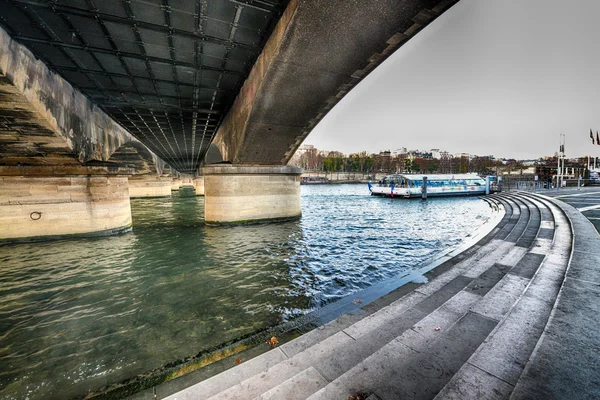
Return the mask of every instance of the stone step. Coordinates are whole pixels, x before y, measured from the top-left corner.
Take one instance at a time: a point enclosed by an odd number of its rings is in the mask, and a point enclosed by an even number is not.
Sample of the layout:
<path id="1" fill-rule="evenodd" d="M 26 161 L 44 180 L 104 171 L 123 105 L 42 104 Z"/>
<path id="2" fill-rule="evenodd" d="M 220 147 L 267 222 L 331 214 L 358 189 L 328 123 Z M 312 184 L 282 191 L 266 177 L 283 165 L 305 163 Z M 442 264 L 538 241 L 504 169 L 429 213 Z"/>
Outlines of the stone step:
<path id="1" fill-rule="evenodd" d="M 433 382 L 422 382 L 422 377 L 416 377 L 406 380 L 410 375 L 410 371 L 405 370 L 405 366 L 396 367 L 396 363 L 403 364 L 406 360 L 398 359 L 390 362 L 390 354 L 397 349 L 397 341 L 422 354 L 420 360 L 427 360 L 426 355 L 430 340 L 417 333 L 420 325 L 431 326 L 428 320 L 433 319 L 433 326 L 437 314 L 451 303 L 450 301 L 444 305 L 417 324 L 413 329 L 409 330 L 376 353 L 339 378 L 310 398 L 315 399 L 340 398 L 358 390 L 367 391 L 379 388 L 378 396 L 383 399 L 390 398 L 432 398 L 443 385 L 439 385 L 444 378 L 436 377 Z M 473 303 L 480 303 L 474 298 L 490 293 L 493 300 L 487 303 L 496 303 L 497 298 L 506 299 L 506 291 L 496 290 L 493 294 L 489 291 L 508 271 L 508 267 L 494 264 L 491 268 L 484 272 L 453 299 L 463 306 L 469 302 L 456 300 L 470 293 Z M 504 306 L 504 312 L 507 312 L 526 286 L 521 282 L 510 277 L 501 285 L 505 289 L 510 287 L 511 302 Z M 482 319 L 490 321 L 490 325 L 495 325 L 503 315 L 498 313 L 494 314 L 492 319 L 472 312 L 474 320 L 481 319 L 477 325 L 486 326 Z M 464 346 L 467 353 L 466 359 L 460 348 L 456 350 L 457 354 L 462 354 L 463 358 L 454 356 L 452 360 L 466 360 L 476 347 Z M 451 321 L 442 319 L 436 322 L 447 324 Z M 399 382 L 391 376 L 403 377 Z M 442 353 L 434 351 L 434 356 L 438 356 Z M 490 329 L 481 340 L 485 338 Z"/>
<path id="2" fill-rule="evenodd" d="M 395 304 L 386 308 L 385 312 L 376 313 L 344 329 L 345 333 L 356 340 L 353 345 L 358 346 L 361 340 L 368 339 L 368 350 L 376 349 L 376 342 L 387 343 L 404 330 L 402 340 L 427 342 L 432 339 L 428 333 L 436 332 L 432 326 L 444 326 L 446 330 L 451 327 L 468 312 L 471 307 L 481 299 L 488 291 L 487 286 L 491 287 L 508 271 L 509 267 L 503 265 L 497 273 L 493 263 L 486 272 L 475 280 L 460 276 L 456 277 L 448 282 L 441 288 L 436 287 L 434 292 L 414 306 L 412 313 Z M 419 300 L 419 288 L 414 293 L 404 299 L 403 306 L 409 305 L 408 299 Z M 496 248 L 495 252 L 487 253 L 489 259 L 498 258 L 498 246 L 491 245 Z M 335 378 L 339 370 L 332 374 L 330 371 L 321 371 L 328 379 Z M 406 328 L 420 317 L 418 310 L 428 315 L 421 319 L 409 329 Z M 339 349 L 345 354 L 353 351 L 346 349 Z M 482 260 L 486 256 L 478 258 L 480 266 Z M 396 313 L 390 311 L 397 306 Z M 319 363 L 319 360 L 315 360 L 315 365 Z M 347 393 L 350 397 L 352 389 Z M 323 368 L 319 364 L 318 368 Z"/>
<path id="3" fill-rule="evenodd" d="M 518 298 L 510 310 L 491 334 L 436 397 L 436 399 L 458 399 L 481 398 L 508 399 L 519 379 L 547 323 L 565 273 L 570 252 L 569 238 L 571 233 L 564 215 L 556 206 L 543 200 L 535 199 L 540 210 L 548 209 L 552 214 L 558 228 L 554 237 L 563 239 L 554 241 L 543 260 L 538 261 L 528 257 L 529 253 L 506 275 L 502 282 L 494 291 L 488 302 L 481 302 L 472 311 L 493 318 L 497 318 L 495 304 L 499 304 L 501 309 L 505 309 L 510 299 Z M 534 200 L 526 195 L 516 195 L 530 201 Z"/>
<path id="4" fill-rule="evenodd" d="M 312 400 L 337 399 L 346 399 L 351 394 L 359 391 L 376 394 L 381 400 L 396 399 L 431 399 L 463 364 L 495 327 L 496 321 L 468 312 L 455 324 L 446 331 L 441 332 L 436 340 L 423 344 L 422 338 L 397 338 L 367 358 L 362 362 L 308 398 Z"/>
<path id="5" fill-rule="evenodd" d="M 450 378 L 486 337 L 496 324 L 502 314 L 490 312 L 491 301 L 487 306 L 481 305 L 488 296 L 500 296 L 504 294 L 501 290 L 496 290 L 496 286 L 505 279 L 507 272 L 521 261 L 527 249 L 514 244 L 527 233 L 529 228 L 538 227 L 541 214 L 537 206 L 525 198 L 514 200 L 501 195 L 492 200 L 502 205 L 506 212 L 500 224 L 483 240 L 466 252 L 470 254 L 427 284 L 420 287 L 386 307 L 366 317 L 346 316 L 280 347 L 272 363 L 259 368 L 260 360 L 254 368 L 246 367 L 252 360 L 222 374 L 230 377 L 216 376 L 172 397 L 179 399 L 193 398 L 201 392 L 203 398 L 228 399 L 276 398 L 289 391 L 304 376 L 314 379 L 316 384 L 306 383 L 306 390 L 318 389 L 316 374 L 328 381 L 337 381 L 386 347 L 397 341 L 404 346 L 429 346 L 452 331 L 456 337 L 460 329 L 455 326 L 477 326 L 476 330 L 482 334 L 488 330 L 479 341 L 477 334 L 464 342 L 465 349 L 455 349 L 460 357 L 453 358 Z M 514 291 L 522 290 L 522 282 L 515 278 L 507 278 L 502 285 Z M 481 309 L 481 314 L 470 312 L 469 309 Z M 434 331 L 433 325 L 445 328 Z M 510 305 L 503 305 L 503 310 L 510 309 Z M 509 237 L 516 242 L 501 240 Z M 464 359 L 457 367 L 455 361 Z M 207 381 L 211 390 L 206 391 Z M 185 391 L 188 397 L 181 396 Z"/>
<path id="6" fill-rule="evenodd" d="M 600 338 L 597 327 L 597 317 L 600 312 L 598 299 L 600 294 L 600 234 L 583 214 L 573 207 L 560 201 L 554 201 L 566 215 L 573 231 L 572 246 L 569 265 L 550 318 L 538 343 L 516 385 L 510 398 L 515 400 L 528 399 L 534 400 L 567 398 L 572 399 L 600 399 L 600 375 L 597 349 L 600 349 Z"/>
<path id="7" fill-rule="evenodd" d="M 289 400 L 304 400 L 313 393 L 325 386 L 328 382 L 317 370 L 312 367 L 309 367 L 296 375 L 270 390 L 255 398 L 255 400 L 278 400 L 282 399 Z"/>
<path id="8" fill-rule="evenodd" d="M 274 385 L 278 385 L 312 364 L 321 374 L 331 381 L 371 353 L 409 328 L 429 313 L 433 311 L 465 287 L 473 279 L 455 276 L 449 282 L 443 281 L 443 289 L 437 288 L 431 293 L 420 293 L 416 291 L 404 297 L 390 306 L 355 323 L 341 333 L 330 330 L 331 336 L 320 334 L 320 340 L 312 346 L 301 350 L 294 341 L 283 345 L 280 349 L 291 357 L 271 369 L 277 373 L 266 371 L 228 388 L 218 394 L 215 398 L 230 399 L 245 399 L 259 395 L 259 390 L 268 390 Z M 347 335 L 356 341 L 352 347 L 347 347 Z M 488 254 L 482 249 L 480 253 Z M 484 257 L 476 257 L 480 260 Z"/>

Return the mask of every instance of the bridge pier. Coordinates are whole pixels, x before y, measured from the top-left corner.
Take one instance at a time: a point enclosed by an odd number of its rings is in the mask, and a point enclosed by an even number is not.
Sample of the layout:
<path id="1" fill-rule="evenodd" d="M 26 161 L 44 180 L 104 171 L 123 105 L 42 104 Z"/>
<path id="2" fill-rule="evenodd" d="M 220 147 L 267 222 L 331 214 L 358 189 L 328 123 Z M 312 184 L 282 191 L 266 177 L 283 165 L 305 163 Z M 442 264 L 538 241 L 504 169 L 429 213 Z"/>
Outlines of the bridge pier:
<path id="1" fill-rule="evenodd" d="M 23 241 L 32 241 L 50 239 L 58 239 L 73 236 L 94 236 L 115 234 L 131 230 L 132 223 L 127 176 L 106 173 L 104 168 L 74 166 L 70 167 L 23 167 L 1 166 L 0 174 L 0 242 Z"/>
<path id="2" fill-rule="evenodd" d="M 182 180 L 180 179 L 172 179 L 171 184 L 171 190 L 174 191 L 179 190 L 182 184 Z"/>
<path id="3" fill-rule="evenodd" d="M 169 179 L 161 178 L 157 176 L 133 176 L 129 178 L 129 198 L 166 197 L 171 197 L 171 180 Z"/>
<path id="4" fill-rule="evenodd" d="M 204 177 L 205 197 L 205 222 L 210 225 L 252 223 L 281 221 L 299 219 L 301 215 L 300 188 L 300 176 L 303 171 L 299 168 L 287 166 L 225 165 L 220 164 L 207 166 L 202 168 L 202 173 Z"/>
<path id="5" fill-rule="evenodd" d="M 193 179 L 193 185 L 195 189 L 195 192 L 196 196 L 204 196 L 205 194 L 205 187 L 204 176 L 200 176 Z"/>

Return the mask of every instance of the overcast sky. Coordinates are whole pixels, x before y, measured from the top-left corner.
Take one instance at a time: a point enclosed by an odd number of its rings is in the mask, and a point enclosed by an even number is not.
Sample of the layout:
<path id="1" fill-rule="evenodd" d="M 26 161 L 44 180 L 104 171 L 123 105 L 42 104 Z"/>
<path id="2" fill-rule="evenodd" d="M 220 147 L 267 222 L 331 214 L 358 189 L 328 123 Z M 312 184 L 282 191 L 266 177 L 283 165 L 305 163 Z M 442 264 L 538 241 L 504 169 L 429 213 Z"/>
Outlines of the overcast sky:
<path id="1" fill-rule="evenodd" d="M 600 146 L 592 146 L 588 131 L 600 129 L 600 0 L 462 0 L 401 48 L 354 89 L 325 117 L 304 142 L 325 150 L 337 150 L 347 153 L 362 151 L 376 152 L 403 147 L 426 150 L 437 148 L 480 155 L 492 154 L 499 157 L 532 158 L 553 154 L 558 149 L 559 133 L 566 133 L 566 157 L 589 155 L 600 157 Z"/>

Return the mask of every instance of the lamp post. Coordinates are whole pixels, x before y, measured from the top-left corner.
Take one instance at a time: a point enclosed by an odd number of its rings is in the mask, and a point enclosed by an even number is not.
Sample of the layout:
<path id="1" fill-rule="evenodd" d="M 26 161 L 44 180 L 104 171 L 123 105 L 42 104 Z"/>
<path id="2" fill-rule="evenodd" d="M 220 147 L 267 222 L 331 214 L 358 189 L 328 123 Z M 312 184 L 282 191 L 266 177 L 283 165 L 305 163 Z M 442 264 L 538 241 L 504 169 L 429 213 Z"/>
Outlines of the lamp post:
<path id="1" fill-rule="evenodd" d="M 559 135 L 559 151 L 557 154 L 557 167 L 556 180 L 556 184 L 557 192 L 562 185 L 563 177 L 563 172 L 561 166 L 561 158 L 563 157 L 564 153 L 564 144 L 565 136 L 562 132 Z M 562 166 L 564 169 L 564 164 Z"/>

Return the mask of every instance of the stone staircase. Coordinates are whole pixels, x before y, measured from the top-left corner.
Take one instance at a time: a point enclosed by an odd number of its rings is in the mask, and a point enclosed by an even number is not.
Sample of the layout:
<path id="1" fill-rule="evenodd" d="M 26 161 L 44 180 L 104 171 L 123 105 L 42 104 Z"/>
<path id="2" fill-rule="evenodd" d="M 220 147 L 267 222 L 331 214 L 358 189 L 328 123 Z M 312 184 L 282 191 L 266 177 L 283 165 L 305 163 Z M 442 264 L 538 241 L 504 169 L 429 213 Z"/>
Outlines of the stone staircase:
<path id="1" fill-rule="evenodd" d="M 428 283 L 420 285 L 390 304 L 364 316 L 345 316 L 257 357 L 168 397 L 172 400 L 205 399 L 289 400 L 300 399 L 345 399 L 358 395 L 363 399 L 487 399 L 524 398 L 514 391 L 547 324 L 563 282 L 571 254 L 573 235 L 569 221 L 562 209 L 549 199 L 524 193 L 489 195 L 486 200 L 504 209 L 505 215 L 497 226 L 476 244 L 438 267 Z"/>

